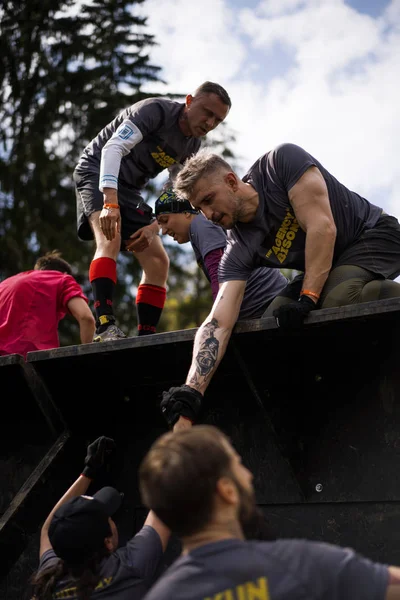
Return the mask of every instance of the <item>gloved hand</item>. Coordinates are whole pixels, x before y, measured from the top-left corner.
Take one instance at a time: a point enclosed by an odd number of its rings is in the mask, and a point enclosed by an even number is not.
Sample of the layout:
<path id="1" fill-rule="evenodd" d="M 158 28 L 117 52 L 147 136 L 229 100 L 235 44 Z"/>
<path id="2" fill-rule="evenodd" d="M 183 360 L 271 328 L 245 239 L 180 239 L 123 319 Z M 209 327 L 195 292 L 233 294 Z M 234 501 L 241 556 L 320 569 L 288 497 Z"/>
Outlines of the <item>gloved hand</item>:
<path id="1" fill-rule="evenodd" d="M 297 302 L 283 305 L 272 312 L 278 326 L 283 329 L 299 329 L 303 324 L 304 319 L 311 311 L 316 309 L 317 307 L 314 301 L 308 295 L 302 295 Z"/>
<path id="2" fill-rule="evenodd" d="M 115 449 L 116 445 L 113 439 L 103 436 L 101 436 L 89 445 L 87 449 L 87 454 L 84 462 L 85 466 L 82 472 L 82 474 L 89 478 L 93 479 L 101 469 L 102 469 L 109 457 Z"/>
<path id="3" fill-rule="evenodd" d="M 163 392 L 162 396 L 162 400 L 160 404 L 161 411 L 169 426 L 172 428 L 181 416 L 186 417 L 194 423 L 199 415 L 201 409 L 203 397 L 201 393 L 187 385 L 183 385 L 179 387 L 171 387 L 167 392 Z"/>

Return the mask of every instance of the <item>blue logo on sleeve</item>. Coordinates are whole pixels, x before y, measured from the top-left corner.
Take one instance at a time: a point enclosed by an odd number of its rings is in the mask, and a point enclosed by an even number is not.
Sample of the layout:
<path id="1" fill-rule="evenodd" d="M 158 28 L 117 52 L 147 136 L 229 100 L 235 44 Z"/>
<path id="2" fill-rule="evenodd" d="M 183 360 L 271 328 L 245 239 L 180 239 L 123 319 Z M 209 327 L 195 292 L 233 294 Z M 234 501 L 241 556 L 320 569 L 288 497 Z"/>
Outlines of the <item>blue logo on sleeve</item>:
<path id="1" fill-rule="evenodd" d="M 128 125 L 124 124 L 118 131 L 118 137 L 122 138 L 120 139 L 126 140 L 134 134 L 134 130 Z"/>

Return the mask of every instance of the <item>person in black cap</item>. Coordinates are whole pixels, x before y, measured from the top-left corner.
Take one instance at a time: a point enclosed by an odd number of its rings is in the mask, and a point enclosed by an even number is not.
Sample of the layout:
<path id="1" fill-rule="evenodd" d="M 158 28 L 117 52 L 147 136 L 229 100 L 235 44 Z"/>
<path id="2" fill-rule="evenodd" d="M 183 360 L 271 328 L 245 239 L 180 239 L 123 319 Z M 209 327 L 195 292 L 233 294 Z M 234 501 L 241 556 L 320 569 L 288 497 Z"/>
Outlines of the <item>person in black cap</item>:
<path id="1" fill-rule="evenodd" d="M 155 214 L 164 235 L 168 235 L 181 245 L 190 241 L 197 262 L 211 285 L 213 299 L 215 302 L 219 289 L 218 268 L 227 243 L 227 235 L 225 230 L 204 217 L 199 211 L 193 208 L 188 200 L 178 199 L 172 190 L 168 189 L 155 201 Z M 260 319 L 271 302 L 288 285 L 288 280 L 279 270 L 266 267 L 261 267 L 253 271 L 248 280 L 238 319 Z"/>
<path id="2" fill-rule="evenodd" d="M 89 445 L 83 472 L 50 512 L 41 530 L 40 547 L 40 564 L 31 581 L 34 589 L 33 599 L 40 600 L 71 598 L 86 600 L 93 598 L 120 600 L 138 600 L 142 598 L 159 574 L 163 556 L 171 533 L 150 510 L 142 529 L 123 547 L 118 548 L 118 529 L 112 518 L 122 504 L 122 494 L 112 487 L 104 487 L 92 496 L 85 495 L 92 480 L 105 465 L 108 458 L 115 448 L 115 442 L 110 438 L 102 436 Z"/>

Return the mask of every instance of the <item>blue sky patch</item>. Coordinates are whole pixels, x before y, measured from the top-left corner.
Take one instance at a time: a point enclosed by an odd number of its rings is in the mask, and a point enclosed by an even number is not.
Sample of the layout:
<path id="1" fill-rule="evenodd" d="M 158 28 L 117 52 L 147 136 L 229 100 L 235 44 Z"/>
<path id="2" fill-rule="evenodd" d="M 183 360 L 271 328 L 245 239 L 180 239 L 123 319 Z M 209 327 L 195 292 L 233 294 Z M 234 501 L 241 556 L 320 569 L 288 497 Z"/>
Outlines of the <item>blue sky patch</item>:
<path id="1" fill-rule="evenodd" d="M 346 4 L 356 10 L 360 13 L 369 15 L 375 18 L 380 16 L 384 11 L 389 4 L 391 0 L 345 0 L 345 4 Z"/>

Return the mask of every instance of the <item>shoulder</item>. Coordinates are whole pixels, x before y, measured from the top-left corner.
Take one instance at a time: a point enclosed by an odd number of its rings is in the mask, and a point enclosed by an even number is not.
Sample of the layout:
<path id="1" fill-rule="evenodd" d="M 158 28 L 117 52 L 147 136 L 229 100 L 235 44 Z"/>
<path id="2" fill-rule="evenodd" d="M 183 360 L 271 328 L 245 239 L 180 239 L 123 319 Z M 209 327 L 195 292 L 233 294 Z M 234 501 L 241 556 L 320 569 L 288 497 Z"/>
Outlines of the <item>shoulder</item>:
<path id="1" fill-rule="evenodd" d="M 149 525 L 144 525 L 130 540 L 125 547 L 130 549 L 135 548 L 139 550 L 143 549 L 144 547 L 149 548 L 154 548 L 157 552 L 162 549 L 160 537 L 158 533 L 155 528 Z"/>
<path id="2" fill-rule="evenodd" d="M 40 559 L 39 566 L 37 572 L 41 571 L 51 566 L 53 566 L 59 562 L 60 560 L 53 549 L 51 548 L 50 548 L 42 554 Z"/>
<path id="3" fill-rule="evenodd" d="M 114 554 L 120 558 L 123 562 L 127 562 L 140 576 L 145 577 L 148 569 L 160 560 L 163 555 L 162 543 L 159 535 L 155 529 L 148 525 L 144 525 L 128 542 L 126 545 L 118 549 Z"/>
<path id="4" fill-rule="evenodd" d="M 55 275 L 54 276 L 54 280 L 58 280 L 57 279 L 61 282 L 64 287 L 72 287 L 81 289 L 80 285 L 75 278 L 75 277 L 67 273 L 55 272 L 51 272 L 54 273 L 59 273 Z"/>
<path id="5" fill-rule="evenodd" d="M 186 556 L 176 559 L 174 562 L 164 573 L 156 583 L 152 587 L 149 592 L 145 597 L 145 600 L 169 600 L 172 598 L 178 600 L 193 596 L 193 591 L 190 582 L 190 576 L 193 572 L 194 568 L 197 572 L 197 567 L 191 564 L 192 561 Z"/>
<path id="6" fill-rule="evenodd" d="M 283 152 L 288 151 L 288 152 L 297 150 L 304 151 L 304 149 L 298 145 L 290 142 L 284 142 L 275 146 L 270 152 L 271 153 L 275 153 L 279 151 Z"/>
<path id="7" fill-rule="evenodd" d="M 328 543 L 301 539 L 291 539 L 289 540 L 281 540 L 271 543 L 271 552 L 276 560 L 286 565 L 286 569 L 299 579 L 305 588 L 313 591 L 315 597 L 322 597 L 329 589 L 329 597 L 339 597 L 345 600 L 352 600 L 384 597 L 388 582 L 388 569 L 386 565 L 376 563 L 357 553 L 352 547 L 344 547 Z M 356 582 L 356 589 L 352 588 Z"/>
<path id="8" fill-rule="evenodd" d="M 199 213 L 201 214 L 196 215 L 191 224 L 191 230 L 199 232 L 205 232 L 214 231 L 218 233 L 223 237 L 226 238 L 226 234 L 222 228 L 206 218 L 203 214 Z"/>
<path id="9" fill-rule="evenodd" d="M 31 271 L 27 271 L 18 273 L 14 275 L 7 277 L 1 281 L 0 282 L 0 286 L 10 286 L 26 279 L 29 279 L 33 273 L 37 272 L 32 270 Z"/>
<path id="10" fill-rule="evenodd" d="M 274 147 L 268 154 L 268 162 L 272 164 L 283 161 L 290 161 L 291 159 L 308 158 L 310 157 L 309 153 L 302 147 L 296 144 L 288 142 L 284 142 Z"/>
<path id="11" fill-rule="evenodd" d="M 323 542 L 313 541 L 302 539 L 279 539 L 272 542 L 255 542 L 258 551 L 266 553 L 272 559 L 278 563 L 284 564 L 286 569 L 301 576 L 306 576 L 310 573 L 315 573 L 325 565 L 330 567 L 333 573 L 339 565 L 352 559 L 357 556 L 355 552 L 352 548 L 346 548 Z"/>
<path id="12" fill-rule="evenodd" d="M 182 108 L 183 104 L 164 97 L 151 97 L 142 100 L 134 104 L 128 109 L 128 113 L 135 114 L 144 110 L 157 110 L 162 112 L 167 113 L 179 112 Z"/>

